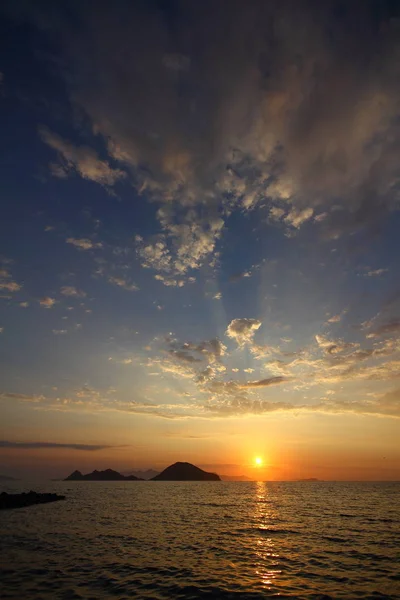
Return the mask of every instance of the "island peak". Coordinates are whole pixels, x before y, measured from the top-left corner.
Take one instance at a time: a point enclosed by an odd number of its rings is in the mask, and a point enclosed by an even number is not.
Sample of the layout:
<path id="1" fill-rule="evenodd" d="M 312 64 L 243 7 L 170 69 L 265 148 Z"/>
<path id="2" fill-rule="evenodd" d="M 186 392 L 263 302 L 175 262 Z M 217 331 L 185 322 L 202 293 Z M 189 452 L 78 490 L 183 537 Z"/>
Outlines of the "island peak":
<path id="1" fill-rule="evenodd" d="M 94 470 L 93 472 L 86 474 L 82 474 L 79 470 L 75 470 L 74 472 L 64 479 L 64 481 L 138 481 L 141 479 L 133 475 L 125 476 L 118 472 L 112 469 L 107 469 L 102 471 Z"/>
<path id="2" fill-rule="evenodd" d="M 216 474 L 207 472 L 192 464 L 187 462 L 176 462 L 165 469 L 158 475 L 152 478 L 152 481 L 221 481 L 220 477 Z"/>

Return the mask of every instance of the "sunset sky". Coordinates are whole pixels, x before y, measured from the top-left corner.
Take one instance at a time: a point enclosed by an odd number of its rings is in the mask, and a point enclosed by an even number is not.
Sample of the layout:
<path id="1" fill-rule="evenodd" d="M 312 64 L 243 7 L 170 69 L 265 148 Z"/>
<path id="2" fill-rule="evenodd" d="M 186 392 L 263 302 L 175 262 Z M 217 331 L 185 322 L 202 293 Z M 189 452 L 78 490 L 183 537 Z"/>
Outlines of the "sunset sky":
<path id="1" fill-rule="evenodd" d="M 180 459 L 219 473 L 269 479 L 400 479 L 400 15 L 397 2 L 224 1 L 28 2 L 13 0 L 0 8 L 0 167 L 1 173 L 0 474 L 66 476 L 71 470 L 161 468 Z M 254 467 L 256 456 L 263 457 L 263 466 Z"/>

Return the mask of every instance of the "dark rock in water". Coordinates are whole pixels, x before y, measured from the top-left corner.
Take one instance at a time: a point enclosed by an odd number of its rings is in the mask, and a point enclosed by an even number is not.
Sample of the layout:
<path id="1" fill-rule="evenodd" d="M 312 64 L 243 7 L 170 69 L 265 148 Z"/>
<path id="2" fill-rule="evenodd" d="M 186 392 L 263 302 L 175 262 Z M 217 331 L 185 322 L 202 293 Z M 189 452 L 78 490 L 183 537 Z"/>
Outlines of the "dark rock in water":
<path id="1" fill-rule="evenodd" d="M 168 467 L 158 475 L 151 480 L 154 481 L 221 481 L 220 477 L 217 474 L 204 471 L 196 466 L 186 462 L 178 462 Z"/>
<path id="2" fill-rule="evenodd" d="M 125 476 L 118 472 L 111 469 L 108 469 L 103 471 L 98 471 L 96 470 L 90 473 L 84 475 L 80 471 L 76 470 L 63 481 L 137 481 L 141 479 L 132 475 L 128 476 Z"/>
<path id="3" fill-rule="evenodd" d="M 33 491 L 27 492 L 29 493 L 9 494 L 3 491 L 0 495 L 0 510 L 26 507 L 31 505 L 47 503 L 65 499 L 65 496 L 52 493 L 38 493 Z"/>

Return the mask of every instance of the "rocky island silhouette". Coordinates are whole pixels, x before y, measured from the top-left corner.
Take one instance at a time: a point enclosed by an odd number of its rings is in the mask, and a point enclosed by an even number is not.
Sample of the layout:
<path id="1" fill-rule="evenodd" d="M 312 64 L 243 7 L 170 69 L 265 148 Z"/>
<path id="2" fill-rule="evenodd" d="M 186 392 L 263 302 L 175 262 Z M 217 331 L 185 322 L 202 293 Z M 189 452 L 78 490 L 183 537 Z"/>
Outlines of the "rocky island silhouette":
<path id="1" fill-rule="evenodd" d="M 52 493 L 38 493 L 33 491 L 27 492 L 29 493 L 9 494 L 3 491 L 0 495 L 0 510 L 3 510 L 17 508 L 21 508 L 37 504 L 41 504 L 53 502 L 65 499 L 65 496 Z"/>
<path id="2" fill-rule="evenodd" d="M 86 474 L 82 474 L 79 470 L 75 470 L 74 472 L 64 479 L 64 481 L 140 481 L 141 479 L 133 475 L 125 476 L 118 472 L 111 469 L 107 469 L 103 471 L 94 470 L 93 472 Z"/>
<path id="3" fill-rule="evenodd" d="M 221 481 L 220 477 L 216 474 L 207 472 L 187 462 L 177 462 L 168 467 L 158 475 L 151 479 L 151 481 Z"/>
<path id="4" fill-rule="evenodd" d="M 207 472 L 192 464 L 185 462 L 176 462 L 168 467 L 149 480 L 152 481 L 221 481 L 220 477 L 216 474 Z M 144 480 L 133 475 L 124 475 L 112 469 L 107 469 L 103 471 L 96 470 L 87 474 L 83 474 L 78 470 L 76 470 L 63 480 L 65 481 L 142 481 Z"/>

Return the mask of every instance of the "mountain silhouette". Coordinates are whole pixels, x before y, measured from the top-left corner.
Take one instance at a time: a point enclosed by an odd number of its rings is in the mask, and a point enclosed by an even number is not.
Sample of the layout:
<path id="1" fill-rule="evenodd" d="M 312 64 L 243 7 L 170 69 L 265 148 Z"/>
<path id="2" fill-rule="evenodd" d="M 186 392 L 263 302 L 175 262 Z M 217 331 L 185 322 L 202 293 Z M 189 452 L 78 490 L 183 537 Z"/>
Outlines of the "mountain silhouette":
<path id="1" fill-rule="evenodd" d="M 111 469 L 107 469 L 103 471 L 94 470 L 93 472 L 84 475 L 80 471 L 76 470 L 66 478 L 65 477 L 64 481 L 137 481 L 141 480 L 133 475 L 125 476 L 118 472 Z"/>
<path id="2" fill-rule="evenodd" d="M 217 474 L 204 471 L 196 466 L 186 462 L 177 462 L 168 467 L 158 475 L 152 478 L 152 481 L 221 481 L 220 477 Z"/>

